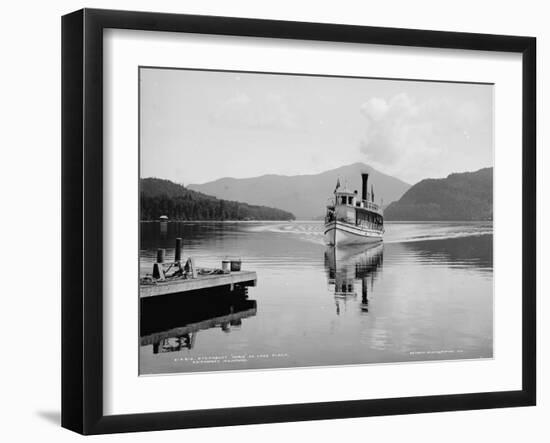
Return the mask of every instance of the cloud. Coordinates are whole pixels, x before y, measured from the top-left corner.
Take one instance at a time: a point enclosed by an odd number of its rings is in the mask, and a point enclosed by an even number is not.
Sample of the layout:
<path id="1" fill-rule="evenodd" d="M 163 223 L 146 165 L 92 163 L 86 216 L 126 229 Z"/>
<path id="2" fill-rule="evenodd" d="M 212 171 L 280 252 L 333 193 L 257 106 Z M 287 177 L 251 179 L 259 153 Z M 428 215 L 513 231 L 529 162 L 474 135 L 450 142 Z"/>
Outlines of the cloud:
<path id="1" fill-rule="evenodd" d="M 388 99 L 373 97 L 361 105 L 360 111 L 364 119 L 364 136 L 360 143 L 360 149 L 368 162 L 388 173 L 396 175 L 412 182 L 426 177 L 443 176 L 454 170 L 467 170 L 471 163 L 473 169 L 477 168 L 476 163 L 482 156 L 485 160 L 492 155 L 492 144 L 487 142 L 487 135 L 491 133 L 491 110 L 483 108 L 480 104 L 471 101 L 459 102 L 444 98 L 430 99 L 419 102 L 406 93 L 401 93 Z M 483 153 L 475 152 L 481 148 L 485 150 Z"/>
<path id="2" fill-rule="evenodd" d="M 299 119 L 286 102 L 281 95 L 271 93 L 267 93 L 254 96 L 243 93 L 238 93 L 224 101 L 210 114 L 210 122 L 218 126 L 246 129 L 267 130 L 295 130 L 299 128 Z"/>

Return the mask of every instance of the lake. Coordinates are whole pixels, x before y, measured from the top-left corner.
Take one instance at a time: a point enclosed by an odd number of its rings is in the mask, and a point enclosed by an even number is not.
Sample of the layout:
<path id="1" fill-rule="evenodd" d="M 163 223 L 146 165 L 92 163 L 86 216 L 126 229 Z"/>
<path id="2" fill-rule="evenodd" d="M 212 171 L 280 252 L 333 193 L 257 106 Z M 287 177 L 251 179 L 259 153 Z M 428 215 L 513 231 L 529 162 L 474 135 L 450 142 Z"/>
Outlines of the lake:
<path id="1" fill-rule="evenodd" d="M 221 259 L 227 257 L 241 257 L 243 270 L 257 271 L 257 286 L 231 292 L 184 295 L 142 303 L 140 323 L 140 374 L 158 374 L 186 372 L 368 364 L 419 361 L 493 358 L 493 230 L 491 222 L 467 223 L 385 223 L 384 243 L 375 246 L 332 248 L 325 246 L 323 239 L 323 222 L 141 222 L 140 275 L 151 274 L 157 248 L 166 248 L 167 260 L 173 259 L 175 238 L 183 237 L 183 257 L 192 256 L 198 267 L 221 267 Z"/>

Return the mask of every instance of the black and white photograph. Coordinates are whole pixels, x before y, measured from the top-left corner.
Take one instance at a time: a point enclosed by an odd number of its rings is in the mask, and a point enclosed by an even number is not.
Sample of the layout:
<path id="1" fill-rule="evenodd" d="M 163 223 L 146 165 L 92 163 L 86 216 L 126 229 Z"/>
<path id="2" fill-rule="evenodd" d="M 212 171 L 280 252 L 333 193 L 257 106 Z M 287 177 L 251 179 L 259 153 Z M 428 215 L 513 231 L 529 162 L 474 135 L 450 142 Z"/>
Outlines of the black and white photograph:
<path id="1" fill-rule="evenodd" d="M 351 438 L 386 443 L 548 442 L 550 387 L 543 377 L 550 369 L 550 324 L 544 316 L 550 290 L 550 205 L 550 155 L 543 155 L 543 139 L 550 140 L 550 87 L 540 87 L 550 75 L 550 26 L 543 2 L 483 2 L 468 0 L 453 4 L 432 0 L 379 2 L 291 0 L 112 1 L 5 2 L 2 32 L 3 186 L 3 335 L 7 344 L 2 361 L 2 441 L 73 443 L 91 435 L 94 442 L 221 443 L 337 442 Z"/>
<path id="2" fill-rule="evenodd" d="M 140 66 L 139 71 L 139 304 L 139 375 L 438 361 L 492 359 L 493 355 L 493 121 L 494 84 L 478 83 L 208 70 Z"/>

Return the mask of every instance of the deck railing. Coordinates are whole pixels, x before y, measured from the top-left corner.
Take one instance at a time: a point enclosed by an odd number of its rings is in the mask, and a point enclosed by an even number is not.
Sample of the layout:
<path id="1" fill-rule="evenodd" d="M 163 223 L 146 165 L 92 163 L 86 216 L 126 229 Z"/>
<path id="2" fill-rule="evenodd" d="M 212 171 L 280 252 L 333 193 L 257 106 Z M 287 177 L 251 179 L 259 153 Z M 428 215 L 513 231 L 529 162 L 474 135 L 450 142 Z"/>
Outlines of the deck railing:
<path id="1" fill-rule="evenodd" d="M 379 212 L 383 211 L 382 210 L 380 206 L 380 205 L 370 202 L 365 201 L 364 203 L 363 201 L 363 206 L 364 208 Z"/>
<path id="2" fill-rule="evenodd" d="M 368 201 L 362 201 L 360 206 L 358 206 L 350 204 L 337 204 L 335 205 L 334 201 L 332 201 L 327 205 L 327 209 L 334 211 L 335 210 L 337 206 L 346 206 L 356 208 L 361 208 L 369 210 L 378 213 L 378 214 L 383 216 L 383 210 L 381 206 L 381 205 Z"/>

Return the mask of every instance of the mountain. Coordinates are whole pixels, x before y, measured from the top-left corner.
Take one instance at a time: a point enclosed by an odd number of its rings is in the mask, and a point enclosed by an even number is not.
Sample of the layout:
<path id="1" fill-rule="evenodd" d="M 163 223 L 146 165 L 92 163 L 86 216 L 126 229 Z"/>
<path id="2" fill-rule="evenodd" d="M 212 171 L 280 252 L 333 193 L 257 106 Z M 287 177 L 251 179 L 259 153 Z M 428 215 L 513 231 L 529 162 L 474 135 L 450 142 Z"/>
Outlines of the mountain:
<path id="1" fill-rule="evenodd" d="M 458 173 L 450 174 L 447 178 L 439 179 L 425 179 L 411 187 L 399 200 L 389 205 L 384 212 L 385 219 L 399 221 L 460 220 L 492 220 L 493 212 L 493 168 L 485 168 L 475 172 Z"/>
<path id="2" fill-rule="evenodd" d="M 369 166 L 362 163 L 356 163 L 317 174 L 288 176 L 280 175 L 264 175 L 259 177 L 239 179 L 233 178 L 224 178 L 204 184 L 191 184 L 188 188 L 221 198 L 234 200 L 280 208 L 293 213 L 299 219 L 313 219 L 323 217 L 328 198 L 332 196 L 338 177 L 343 187 L 347 183 L 347 187 L 361 192 L 361 172 L 369 172 L 369 193 L 372 182 L 377 202 L 381 197 L 386 204 L 401 197 L 410 185 L 392 177 L 379 172 Z"/>
<path id="3" fill-rule="evenodd" d="M 288 212 L 273 208 L 262 206 L 256 206 L 234 201 L 228 201 L 188 189 L 181 185 L 170 181 L 156 178 L 145 178 L 140 180 L 140 220 L 158 220 L 161 215 L 166 215 L 173 220 L 294 220 L 294 215 Z"/>

